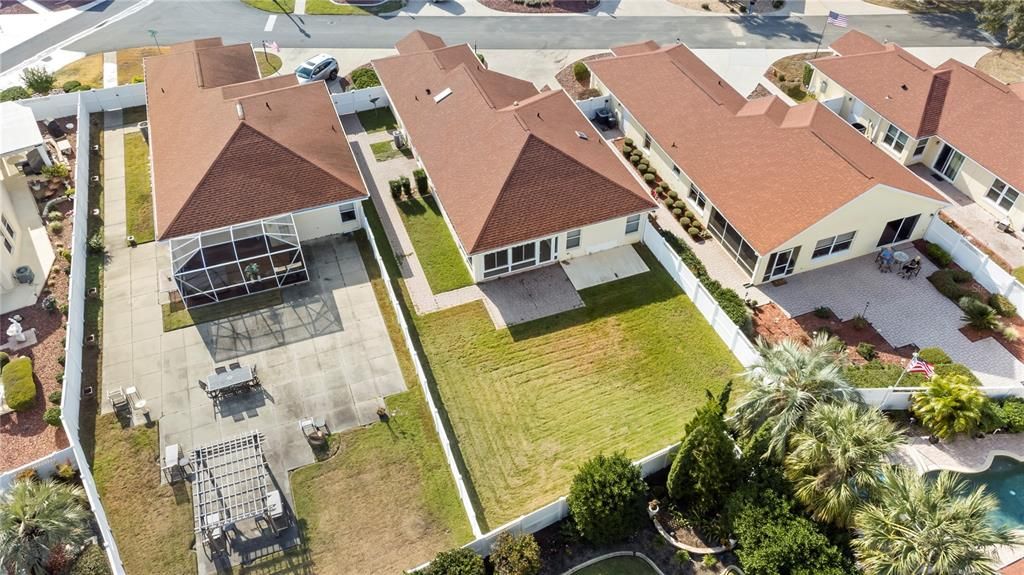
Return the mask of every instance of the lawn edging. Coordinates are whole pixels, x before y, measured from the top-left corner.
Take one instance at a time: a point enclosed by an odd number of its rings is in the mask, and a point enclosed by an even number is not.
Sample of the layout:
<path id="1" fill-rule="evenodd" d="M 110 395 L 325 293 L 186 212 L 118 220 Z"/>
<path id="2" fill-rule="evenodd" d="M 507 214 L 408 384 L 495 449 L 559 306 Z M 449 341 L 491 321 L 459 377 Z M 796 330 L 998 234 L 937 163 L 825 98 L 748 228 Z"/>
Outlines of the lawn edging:
<path id="1" fill-rule="evenodd" d="M 398 298 L 393 289 L 392 280 L 378 248 L 372 229 L 364 209 L 362 222 L 387 291 L 388 297 L 395 311 L 405 344 L 411 356 L 417 379 L 422 389 L 435 429 L 438 434 L 445 457 L 456 484 L 456 488 L 466 513 L 474 537 L 480 538 L 482 534 L 476 511 L 473 506 L 466 483 L 455 460 L 452 443 L 447 434 L 428 382 L 421 360 L 414 344 Z M 387 241 L 386 237 L 381 240 Z"/>

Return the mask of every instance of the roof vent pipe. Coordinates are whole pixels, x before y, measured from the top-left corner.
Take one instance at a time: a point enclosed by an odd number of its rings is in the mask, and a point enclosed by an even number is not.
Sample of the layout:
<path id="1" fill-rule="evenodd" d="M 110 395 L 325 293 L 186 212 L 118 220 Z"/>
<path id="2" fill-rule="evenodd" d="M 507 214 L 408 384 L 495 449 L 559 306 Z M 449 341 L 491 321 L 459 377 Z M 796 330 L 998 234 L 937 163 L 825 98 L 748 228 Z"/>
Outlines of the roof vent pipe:
<path id="1" fill-rule="evenodd" d="M 245 116 L 243 106 L 241 102 L 236 102 L 236 113 L 239 120 L 244 120 Z"/>

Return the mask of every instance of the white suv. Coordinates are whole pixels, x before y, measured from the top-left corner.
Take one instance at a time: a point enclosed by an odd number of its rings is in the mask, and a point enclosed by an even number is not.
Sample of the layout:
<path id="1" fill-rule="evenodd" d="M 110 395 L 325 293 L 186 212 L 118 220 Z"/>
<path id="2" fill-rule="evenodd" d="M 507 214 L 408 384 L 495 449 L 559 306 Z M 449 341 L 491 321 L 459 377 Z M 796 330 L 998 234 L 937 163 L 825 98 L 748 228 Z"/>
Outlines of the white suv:
<path id="1" fill-rule="evenodd" d="M 323 80 L 331 81 L 337 78 L 339 66 L 337 60 L 330 56 L 325 54 L 320 54 L 311 58 L 299 66 L 295 71 L 299 83 L 302 84 Z"/>

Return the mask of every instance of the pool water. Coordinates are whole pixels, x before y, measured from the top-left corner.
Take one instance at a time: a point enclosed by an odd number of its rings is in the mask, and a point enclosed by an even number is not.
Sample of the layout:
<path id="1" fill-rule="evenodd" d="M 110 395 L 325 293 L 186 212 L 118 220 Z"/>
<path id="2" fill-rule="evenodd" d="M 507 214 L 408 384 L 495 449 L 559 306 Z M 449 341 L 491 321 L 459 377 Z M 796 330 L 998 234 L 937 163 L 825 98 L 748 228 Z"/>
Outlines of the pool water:
<path id="1" fill-rule="evenodd" d="M 996 496 L 1000 505 L 992 516 L 994 521 L 1002 525 L 1017 529 L 1024 529 L 1024 464 L 1008 457 L 999 456 L 994 458 L 990 467 L 982 472 L 971 474 L 962 474 L 961 477 L 973 486 L 984 485 L 987 492 Z M 937 472 L 929 472 L 926 477 L 933 478 L 937 476 Z"/>
<path id="2" fill-rule="evenodd" d="M 644 560 L 637 557 L 627 556 L 618 556 L 602 560 L 577 572 L 573 575 L 658 575 Z"/>

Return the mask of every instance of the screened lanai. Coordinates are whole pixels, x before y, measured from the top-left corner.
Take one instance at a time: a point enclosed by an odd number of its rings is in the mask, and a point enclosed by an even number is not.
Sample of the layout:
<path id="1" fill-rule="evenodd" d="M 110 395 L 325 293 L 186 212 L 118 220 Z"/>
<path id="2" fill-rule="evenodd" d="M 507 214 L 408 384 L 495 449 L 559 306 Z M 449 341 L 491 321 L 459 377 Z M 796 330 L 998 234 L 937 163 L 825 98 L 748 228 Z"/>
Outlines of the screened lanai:
<path id="1" fill-rule="evenodd" d="M 289 214 L 172 239 L 170 243 L 173 277 L 186 307 L 200 306 L 307 281 L 308 277 L 294 220 Z"/>

